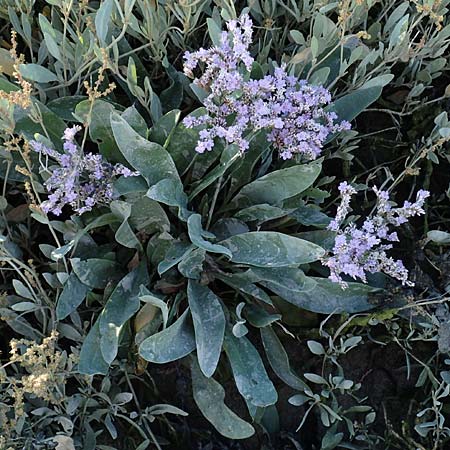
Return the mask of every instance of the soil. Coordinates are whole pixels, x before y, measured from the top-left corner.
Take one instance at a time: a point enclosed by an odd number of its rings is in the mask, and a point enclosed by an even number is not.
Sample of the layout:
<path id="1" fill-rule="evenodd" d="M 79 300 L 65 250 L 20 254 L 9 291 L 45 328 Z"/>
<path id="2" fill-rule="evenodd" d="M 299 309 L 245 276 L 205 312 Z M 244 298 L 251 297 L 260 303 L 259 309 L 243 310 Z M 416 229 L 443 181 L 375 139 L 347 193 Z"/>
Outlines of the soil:
<path id="1" fill-rule="evenodd" d="M 275 383 L 279 396 L 277 406 L 279 417 L 279 430 L 272 434 L 266 433 L 261 427 L 257 427 L 257 432 L 252 438 L 242 441 L 234 441 L 226 439 L 214 430 L 202 415 L 193 401 L 188 368 L 177 362 L 163 367 L 154 365 L 148 369 L 158 388 L 159 402 L 163 401 L 179 407 L 190 414 L 184 418 L 171 420 L 175 430 L 170 448 L 174 450 L 313 450 L 320 449 L 320 440 L 326 432 L 317 415 L 311 414 L 300 432 L 294 432 L 304 415 L 304 407 L 294 407 L 288 403 L 288 398 L 297 392 L 279 381 L 269 369 L 269 375 Z M 419 400 L 414 398 L 418 390 L 414 388 L 421 368 L 411 364 L 409 375 L 403 350 L 395 344 L 389 344 L 383 347 L 369 342 L 354 349 L 340 359 L 346 378 L 363 384 L 358 394 L 359 398 L 368 397 L 364 403 L 372 406 L 378 415 L 373 430 L 378 435 L 383 436 L 392 429 L 401 434 L 403 422 L 407 421 L 408 427 L 413 426 L 409 412 L 411 402 Z M 289 355 L 296 355 L 291 361 L 292 368 L 298 373 L 313 372 L 320 373 L 321 361 L 316 357 L 312 357 L 304 342 L 297 342 L 291 339 L 283 343 Z M 244 419 L 249 417 L 245 404 L 236 389 L 231 376 L 223 385 L 227 393 L 226 402 L 229 407 Z M 415 349 L 418 355 L 427 353 L 427 347 Z M 381 444 L 373 450 L 385 450 L 385 444 Z M 347 400 L 343 399 L 341 404 L 345 405 Z"/>

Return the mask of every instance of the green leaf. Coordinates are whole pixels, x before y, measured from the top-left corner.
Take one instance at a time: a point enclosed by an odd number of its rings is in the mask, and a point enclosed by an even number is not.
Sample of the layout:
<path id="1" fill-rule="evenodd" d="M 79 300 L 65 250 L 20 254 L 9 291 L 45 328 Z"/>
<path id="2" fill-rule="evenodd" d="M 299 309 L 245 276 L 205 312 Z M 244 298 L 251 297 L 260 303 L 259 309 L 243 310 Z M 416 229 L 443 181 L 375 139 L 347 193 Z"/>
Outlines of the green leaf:
<path id="1" fill-rule="evenodd" d="M 172 179 L 176 183 L 181 185 L 181 181 L 174 163 L 168 152 L 160 145 L 142 138 L 123 118 L 116 113 L 111 112 L 111 125 L 116 142 L 125 159 L 146 179 L 149 187 L 165 179 Z M 183 192 L 182 185 L 179 190 Z"/>
<path id="2" fill-rule="evenodd" d="M 150 95 L 150 113 L 151 119 L 154 123 L 158 121 L 159 121 L 163 114 L 161 102 L 158 96 L 153 90 L 149 81 L 150 80 L 147 76 L 144 80 L 144 84 L 147 90 L 149 91 Z"/>
<path id="3" fill-rule="evenodd" d="M 229 249 L 232 253 L 231 261 L 259 267 L 275 267 L 296 266 L 319 260 L 324 254 L 324 250 L 320 247 L 307 241 L 277 232 L 262 231 L 260 232 L 251 232 L 233 236 L 226 240 L 221 242 L 223 246 Z"/>
<path id="4" fill-rule="evenodd" d="M 170 139 L 167 145 L 167 150 L 173 159 L 180 173 L 183 173 L 192 162 L 192 160 L 196 155 L 195 148 L 199 138 L 199 131 L 193 128 L 186 128 L 181 121 L 171 133 Z M 198 108 L 198 109 L 189 114 L 189 116 L 197 117 L 205 114 L 206 110 L 203 108 Z"/>
<path id="5" fill-rule="evenodd" d="M 101 350 L 101 338 L 99 326 L 100 318 L 99 318 L 92 327 L 85 339 L 81 348 L 78 369 L 81 374 L 90 375 L 100 374 L 104 375 L 108 372 L 109 364 L 104 359 Z"/>
<path id="6" fill-rule="evenodd" d="M 204 88 L 193 82 L 192 81 L 189 85 L 189 87 L 191 90 L 195 95 L 200 103 L 203 103 L 207 96 L 208 96 L 208 92 Z"/>
<path id="7" fill-rule="evenodd" d="M 179 272 L 186 278 L 199 279 L 203 270 L 203 264 L 205 260 L 206 254 L 205 250 L 198 248 L 191 252 L 184 258 L 179 262 L 178 267 Z"/>
<path id="8" fill-rule="evenodd" d="M 242 291 L 244 293 L 248 295 L 264 302 L 270 305 L 274 305 L 266 292 L 252 283 L 241 278 L 237 275 L 225 275 L 218 273 L 214 276 L 219 279 L 225 283 L 230 286 L 238 292 Z"/>
<path id="9" fill-rule="evenodd" d="M 207 174 L 198 185 L 197 185 L 189 196 L 190 201 L 199 194 L 203 190 L 209 186 L 215 181 L 219 179 L 233 164 L 242 155 L 239 149 L 236 145 L 229 145 L 222 152 L 219 165 L 218 165 Z"/>
<path id="10" fill-rule="evenodd" d="M 321 168 L 321 163 L 314 162 L 306 165 L 296 165 L 285 169 L 281 169 L 270 173 L 244 186 L 232 201 L 232 206 L 241 208 L 259 204 L 279 205 L 286 199 L 292 197 L 301 193 L 311 186 L 320 174 Z"/>
<path id="11" fill-rule="evenodd" d="M 76 233 L 73 239 L 75 243 L 74 245 L 75 249 L 78 243 L 86 234 L 95 229 L 98 228 L 116 223 L 121 221 L 112 213 L 107 213 L 97 217 Z"/>
<path id="12" fill-rule="evenodd" d="M 110 203 L 111 212 L 122 220 L 122 222 L 115 234 L 115 238 L 117 242 L 124 246 L 128 248 L 134 248 L 142 251 L 142 246 L 140 242 L 129 225 L 128 220 L 131 215 L 132 208 L 130 204 L 124 201 L 115 200 Z"/>
<path id="13" fill-rule="evenodd" d="M 123 195 L 130 194 L 145 193 L 148 189 L 147 182 L 140 176 L 125 177 L 123 176 L 114 181 L 113 185 L 115 189 L 120 196 Z"/>
<path id="14" fill-rule="evenodd" d="M 143 262 L 142 264 L 124 277 L 118 284 L 108 299 L 102 312 L 99 317 L 99 328 L 101 335 L 101 352 L 105 361 L 109 364 L 113 361 L 117 354 L 119 342 L 119 335 L 125 323 L 138 311 L 140 304 L 139 300 L 140 286 L 148 282 L 147 268 Z"/>
<path id="15" fill-rule="evenodd" d="M 107 119 L 115 110 L 114 106 L 110 103 L 100 99 L 96 99 L 93 104 L 88 100 L 84 100 L 78 103 L 75 109 L 75 115 L 79 120 L 86 121 L 89 119 L 89 134 L 91 138 L 98 146 L 101 154 L 110 162 L 115 162 L 126 163 L 126 160 L 120 152 L 115 140 L 111 125 Z"/>
<path id="16" fill-rule="evenodd" d="M 187 294 L 195 332 L 196 345 L 198 361 L 203 374 L 207 377 L 211 377 L 216 369 L 221 353 L 225 329 L 225 316 L 219 299 L 210 289 L 193 280 L 189 280 Z"/>
<path id="17" fill-rule="evenodd" d="M 172 405 L 166 404 L 156 404 L 148 408 L 149 415 L 156 416 L 156 415 L 169 414 L 188 416 L 188 413 Z"/>
<path id="18" fill-rule="evenodd" d="M 75 95 L 73 96 L 69 96 L 57 98 L 52 100 L 47 103 L 47 107 L 55 114 L 63 120 L 66 121 L 73 121 L 74 119 L 73 114 L 77 105 L 88 97 L 81 95 Z"/>
<path id="19" fill-rule="evenodd" d="M 12 91 L 17 91 L 20 89 L 19 86 L 11 82 L 5 78 L 4 77 L 0 77 L 0 90 L 4 91 L 7 93 L 14 92 Z"/>
<path id="20" fill-rule="evenodd" d="M 344 96 L 336 100 L 330 108 L 333 111 L 338 115 L 339 120 L 345 120 L 350 121 L 357 117 L 362 112 L 379 98 L 382 92 L 383 86 L 393 78 L 393 75 L 388 75 L 388 78 L 380 79 L 378 85 L 373 79 L 371 84 L 363 86 L 359 89 Z M 331 140 L 330 136 L 327 141 Z"/>
<path id="21" fill-rule="evenodd" d="M 406 14 L 395 26 L 390 36 L 389 41 L 389 49 L 401 45 L 407 35 L 409 18 L 409 14 Z"/>
<path id="22" fill-rule="evenodd" d="M 329 76 L 331 71 L 330 67 L 323 67 L 315 70 L 314 71 L 310 77 L 308 81 L 311 85 L 318 86 L 323 86 L 326 82 Z"/>
<path id="23" fill-rule="evenodd" d="M 70 260 L 74 272 L 81 282 L 90 288 L 95 289 L 105 289 L 108 283 L 120 279 L 122 271 L 121 266 L 116 262 L 106 259 L 101 259 L 93 258 L 83 261 L 78 258 L 74 258 Z"/>
<path id="24" fill-rule="evenodd" d="M 195 337 L 189 313 L 189 309 L 188 308 L 176 322 L 162 331 L 147 338 L 142 342 L 139 348 L 139 353 L 142 358 L 148 361 L 161 364 L 177 360 L 186 356 L 192 352 L 196 347 Z"/>
<path id="25" fill-rule="evenodd" d="M 132 95 L 136 97 L 143 96 L 144 94 L 142 90 L 138 85 L 138 79 L 136 65 L 134 59 L 130 56 L 128 60 L 127 73 L 127 78 L 126 80 L 128 89 L 129 89 Z"/>
<path id="26" fill-rule="evenodd" d="M 62 320 L 77 309 L 78 306 L 83 302 L 86 297 L 86 295 L 91 289 L 81 281 L 74 271 L 70 274 L 58 299 L 56 307 L 56 315 L 58 320 Z"/>
<path id="27" fill-rule="evenodd" d="M 306 240 L 316 244 L 327 250 L 331 251 L 333 248 L 335 243 L 336 233 L 330 230 L 324 229 L 319 230 L 314 230 L 300 233 L 296 233 L 295 236 Z"/>
<path id="28" fill-rule="evenodd" d="M 19 67 L 20 72 L 24 78 L 33 81 L 40 83 L 46 83 L 54 81 L 58 81 L 57 77 L 54 73 L 47 69 L 37 64 L 20 64 Z"/>
<path id="29" fill-rule="evenodd" d="M 226 332 L 225 336 L 224 347 L 227 355 L 230 362 L 237 388 L 246 401 L 256 406 L 262 407 L 275 404 L 278 398 L 277 393 L 273 385 L 268 376 L 259 353 L 246 337 L 237 338 L 230 332 Z"/>
<path id="30" fill-rule="evenodd" d="M 109 30 L 109 26 L 112 22 L 111 17 L 114 5 L 114 0 L 104 0 L 98 9 L 95 18 L 95 27 L 98 38 L 102 47 L 106 47 L 106 38 Z"/>
<path id="31" fill-rule="evenodd" d="M 384 26 L 383 33 L 386 35 L 390 33 L 395 26 L 401 19 L 409 8 L 409 3 L 405 1 L 405 2 L 400 3 L 400 5 L 395 8 L 389 15 Z"/>
<path id="32" fill-rule="evenodd" d="M 193 396 L 196 403 L 202 413 L 205 417 L 216 429 L 220 434 L 230 439 L 245 439 L 253 435 L 255 431 L 253 427 L 247 422 L 243 420 L 225 405 L 224 401 L 225 395 L 225 391 L 221 385 L 212 378 L 208 378 L 203 375 L 197 363 L 193 358 L 191 365 Z"/>
<path id="33" fill-rule="evenodd" d="M 281 208 L 267 204 L 260 204 L 241 209 L 233 216 L 245 222 L 250 222 L 255 221 L 259 225 L 267 221 L 276 219 L 282 217 L 286 216 L 289 212 L 289 210 L 285 210 Z"/>
<path id="34" fill-rule="evenodd" d="M 207 26 L 209 35 L 214 46 L 220 47 L 221 43 L 221 36 L 222 30 L 212 18 L 209 18 L 205 21 L 207 21 Z"/>
<path id="35" fill-rule="evenodd" d="M 141 294 L 144 294 L 139 297 L 139 300 L 152 305 L 160 309 L 163 321 L 163 327 L 166 328 L 168 320 L 169 312 L 167 305 L 165 301 L 156 297 L 147 289 L 141 289 Z"/>
<path id="36" fill-rule="evenodd" d="M 288 403 L 289 403 L 294 406 L 301 406 L 303 405 L 310 400 L 312 398 L 301 394 L 297 394 L 295 395 L 294 395 L 288 399 Z"/>
<path id="37" fill-rule="evenodd" d="M 245 308 L 245 316 L 250 324 L 255 327 L 260 328 L 266 327 L 272 323 L 273 323 L 283 318 L 281 314 L 270 314 L 264 309 L 259 306 L 254 305 L 250 304 Z"/>
<path id="38" fill-rule="evenodd" d="M 73 247 L 74 246 L 74 242 L 73 240 L 68 243 L 56 249 L 51 252 L 50 257 L 53 261 L 58 261 L 62 259 Z"/>
<path id="39" fill-rule="evenodd" d="M 310 46 L 313 58 L 317 58 L 317 57 L 319 53 L 319 43 L 318 39 L 314 36 L 312 36 L 311 39 Z"/>
<path id="40" fill-rule="evenodd" d="M 251 276 L 253 277 L 253 281 L 263 284 L 265 286 L 269 283 L 280 286 L 284 288 L 300 292 L 312 291 L 316 285 L 312 278 L 305 276 L 302 270 L 297 268 L 261 268 L 255 267 L 251 269 Z"/>
<path id="41" fill-rule="evenodd" d="M 133 201 L 131 208 L 131 213 L 129 220 L 130 225 L 139 232 L 144 232 L 148 234 L 152 234 L 158 231 L 170 231 L 170 222 L 165 211 L 156 201 L 152 200 L 146 196 L 143 196 L 136 201 Z"/>
<path id="42" fill-rule="evenodd" d="M 327 384 L 327 381 L 322 376 L 312 373 L 305 373 L 304 376 L 307 380 L 312 382 L 316 384 Z"/>
<path id="43" fill-rule="evenodd" d="M 132 105 L 124 110 L 121 116 L 138 134 L 144 138 L 146 138 L 148 134 L 148 129 L 146 121 L 138 111 L 134 105 Z"/>
<path id="44" fill-rule="evenodd" d="M 450 243 L 450 233 L 444 231 L 438 230 L 429 230 L 427 234 L 427 239 L 432 241 L 438 245 L 449 245 Z"/>
<path id="45" fill-rule="evenodd" d="M 26 287 L 24 283 L 18 280 L 14 279 L 12 282 L 15 291 L 17 295 L 33 301 L 36 300 L 30 290 Z"/>
<path id="46" fill-rule="evenodd" d="M 183 186 L 179 180 L 167 178 L 160 181 L 150 187 L 146 194 L 146 196 L 158 202 L 171 206 L 178 207 L 180 212 L 179 215 L 182 220 L 186 220 L 186 218 L 189 214 L 186 208 L 187 208 L 188 199 L 183 190 Z"/>
<path id="47" fill-rule="evenodd" d="M 62 149 L 62 142 L 61 138 L 67 125 L 61 119 L 43 104 L 33 98 L 33 105 L 39 112 L 45 131 L 40 123 L 33 121 L 30 117 L 29 110 L 25 110 L 19 107 L 14 107 L 15 131 L 18 134 L 22 134 L 27 140 L 31 140 L 35 139 L 35 134 L 38 133 L 44 136 L 48 135 L 56 149 Z"/>
<path id="48" fill-rule="evenodd" d="M 223 254 L 232 259 L 232 254 L 228 248 L 221 245 L 213 244 L 202 237 L 203 230 L 201 223 L 201 216 L 198 214 L 192 214 L 188 219 L 187 223 L 188 225 L 188 233 L 192 243 L 198 247 L 203 249 L 209 252 Z"/>
<path id="49" fill-rule="evenodd" d="M 328 226 L 331 220 L 326 214 L 322 213 L 318 207 L 308 206 L 301 206 L 289 214 L 289 216 L 295 219 L 299 223 L 306 226 L 314 226 L 318 228 L 324 228 Z"/>
<path id="50" fill-rule="evenodd" d="M 316 355 L 324 355 L 327 353 L 326 352 L 322 344 L 316 341 L 311 340 L 307 340 L 307 345 L 309 349 L 311 352 L 312 353 Z"/>
<path id="51" fill-rule="evenodd" d="M 39 24 L 42 32 L 44 36 L 45 43 L 47 47 L 49 53 L 55 58 L 60 61 L 62 61 L 61 53 L 57 44 L 58 38 L 56 31 L 52 26 L 48 20 L 43 14 L 39 14 Z"/>
<path id="52" fill-rule="evenodd" d="M 379 290 L 365 284 L 349 282 L 347 289 L 342 289 L 340 285 L 324 278 L 310 277 L 306 277 L 308 281 L 316 282 L 312 289 L 303 290 L 303 288 L 297 289 L 291 285 L 284 286 L 270 282 L 261 281 L 260 283 L 285 300 L 305 310 L 325 314 L 340 313 L 344 312 L 349 313 L 356 313 L 373 309 L 376 305 L 369 302 L 368 295 Z"/>
<path id="53" fill-rule="evenodd" d="M 149 136 L 149 140 L 157 143 L 162 146 L 166 147 L 171 135 L 175 128 L 179 120 L 180 115 L 180 111 L 175 109 L 170 111 L 158 120 L 151 129 Z"/>
<path id="54" fill-rule="evenodd" d="M 249 227 L 244 223 L 238 219 L 225 217 L 218 220 L 211 228 L 211 232 L 215 235 L 217 240 L 221 241 L 235 235 L 245 233 L 250 231 Z"/>
<path id="55" fill-rule="evenodd" d="M 331 429 L 327 431 L 327 432 L 324 436 L 321 443 L 321 450 L 332 450 L 336 448 L 341 442 L 343 439 L 344 435 L 342 432 L 338 433 L 334 430 Z"/>
<path id="56" fill-rule="evenodd" d="M 176 70 L 168 61 L 165 56 L 163 60 L 163 65 L 166 71 L 167 75 L 170 80 L 169 86 L 163 90 L 160 94 L 160 99 L 162 104 L 163 110 L 166 113 L 170 111 L 178 109 L 181 105 L 183 101 L 183 92 L 185 87 L 187 87 L 189 80 L 185 74 Z"/>
<path id="57" fill-rule="evenodd" d="M 267 131 L 261 131 L 256 134 L 256 136 L 251 140 L 249 149 L 245 152 L 239 160 L 238 165 L 230 174 L 230 190 L 228 199 L 232 197 L 238 189 L 247 184 L 252 179 L 252 175 L 256 170 L 257 163 L 261 160 L 265 160 L 271 152 L 269 147 L 270 143 L 267 138 Z"/>
<path id="58" fill-rule="evenodd" d="M 171 245 L 168 250 L 163 261 L 158 264 L 158 273 L 161 275 L 176 265 L 185 258 L 195 249 L 194 245 L 184 242 L 175 241 Z"/>
<path id="59" fill-rule="evenodd" d="M 295 389 L 302 391 L 305 389 L 306 385 L 291 369 L 288 356 L 278 337 L 270 325 L 260 329 L 261 337 L 266 354 L 270 365 L 277 376 L 288 385 Z"/>

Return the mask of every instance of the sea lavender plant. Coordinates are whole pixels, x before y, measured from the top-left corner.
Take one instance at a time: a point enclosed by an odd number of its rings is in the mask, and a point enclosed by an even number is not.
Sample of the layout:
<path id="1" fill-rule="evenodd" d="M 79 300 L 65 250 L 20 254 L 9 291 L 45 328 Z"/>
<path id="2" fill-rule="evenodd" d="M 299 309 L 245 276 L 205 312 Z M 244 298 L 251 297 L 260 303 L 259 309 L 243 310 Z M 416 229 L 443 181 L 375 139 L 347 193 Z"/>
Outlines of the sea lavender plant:
<path id="1" fill-rule="evenodd" d="M 76 213 L 81 214 L 91 210 L 95 205 L 108 204 L 115 198 L 113 187 L 114 178 L 121 175 L 127 177 L 139 175 L 121 164 L 113 165 L 103 160 L 102 154 L 85 153 L 78 147 L 75 141 L 75 134 L 81 130 L 81 126 L 74 126 L 65 130 L 62 138 L 64 142 L 63 146 L 64 152 L 60 153 L 37 141 L 30 141 L 31 148 L 41 155 L 49 157 L 58 163 L 59 167 L 52 169 L 50 177 L 44 183 L 50 194 L 47 200 L 42 203 L 41 207 L 44 212 L 50 212 L 56 215 L 60 215 L 65 205 L 70 205 Z"/>
<path id="2" fill-rule="evenodd" d="M 268 139 L 283 159 L 290 159 L 295 155 L 299 155 L 306 160 L 312 160 L 318 157 L 328 135 L 351 127 L 348 122 L 335 123 L 338 115 L 323 108 L 331 103 L 331 95 L 325 88 L 308 84 L 306 80 L 300 80 L 287 74 L 285 65 L 275 69 L 273 75 L 267 75 L 260 79 L 250 79 L 250 72 L 254 61 L 249 52 L 252 35 L 252 21 L 246 13 L 240 19 L 227 21 L 227 31 L 222 32 L 219 46 L 185 53 L 184 73 L 194 79 L 194 84 L 209 92 L 203 103 L 208 113 L 197 118 L 189 116 L 184 119 L 184 125 L 189 128 L 194 127 L 202 127 L 196 151 L 200 153 L 214 149 L 214 138 L 222 138 L 229 144 L 236 144 L 242 152 L 248 150 L 250 137 L 258 131 L 263 129 L 268 131 Z M 194 78 L 193 71 L 200 63 L 204 63 L 205 67 L 200 78 Z"/>
<path id="3" fill-rule="evenodd" d="M 392 231 L 392 227 L 397 227 L 408 221 L 408 218 L 418 215 L 424 214 L 423 206 L 425 200 L 429 195 L 429 191 L 419 190 L 417 194 L 416 201 L 412 203 L 405 201 L 402 207 L 393 207 L 389 200 L 389 195 L 387 191 L 379 190 L 374 186 L 373 190 L 377 196 L 376 213 L 366 219 L 360 229 L 353 223 L 343 227 L 343 223 L 350 210 L 350 199 L 357 191 L 347 183 L 343 181 L 339 186 L 341 198 L 341 203 L 338 208 L 335 219 L 329 224 L 328 228 L 337 233 L 332 255 L 323 262 L 330 270 L 330 279 L 345 288 L 347 284 L 342 279 L 341 274 L 348 275 L 354 279 L 358 278 L 367 283 L 366 272 L 370 273 L 383 272 L 392 277 L 401 281 L 403 285 L 413 286 L 412 282 L 408 280 L 408 272 L 401 260 L 395 260 L 387 255 L 386 251 L 392 248 L 392 244 L 387 242 L 395 242 L 399 240 L 396 232 Z"/>

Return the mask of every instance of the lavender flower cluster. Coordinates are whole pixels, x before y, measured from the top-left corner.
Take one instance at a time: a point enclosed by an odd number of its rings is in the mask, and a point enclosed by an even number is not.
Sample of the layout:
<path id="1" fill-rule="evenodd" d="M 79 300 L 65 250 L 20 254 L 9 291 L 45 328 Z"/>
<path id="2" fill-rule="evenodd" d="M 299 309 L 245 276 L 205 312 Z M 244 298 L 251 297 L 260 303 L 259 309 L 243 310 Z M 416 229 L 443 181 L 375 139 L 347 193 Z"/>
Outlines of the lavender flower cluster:
<path id="1" fill-rule="evenodd" d="M 228 31 L 222 31 L 220 45 L 207 49 L 201 49 L 192 53 L 186 51 L 184 69 L 186 75 L 193 78 L 196 85 L 209 92 L 203 103 L 208 113 L 196 118 L 189 116 L 184 119 L 184 125 L 189 128 L 202 127 L 196 151 L 200 153 L 212 150 L 215 138 L 222 138 L 229 144 L 236 144 L 243 153 L 249 146 L 249 136 L 261 129 L 268 130 L 268 139 L 283 159 L 291 159 L 295 154 L 299 154 L 306 160 L 312 160 L 318 157 L 328 135 L 351 127 L 348 122 L 335 123 L 338 115 L 323 108 L 331 102 L 330 92 L 324 88 L 312 85 L 287 74 L 285 66 L 276 68 L 273 75 L 267 75 L 257 80 L 248 78 L 254 61 L 248 50 L 252 40 L 252 21 L 246 13 L 239 19 L 226 22 Z M 201 78 L 194 78 L 193 71 L 200 63 L 204 63 L 205 67 Z"/>
<path id="2" fill-rule="evenodd" d="M 371 273 L 382 272 L 401 281 L 403 285 L 414 285 L 408 278 L 408 272 L 401 260 L 395 260 L 387 255 L 386 251 L 392 248 L 391 242 L 395 242 L 399 240 L 396 232 L 391 230 L 392 227 L 397 227 L 408 221 L 408 218 L 426 213 L 423 209 L 424 201 L 429 195 L 429 191 L 419 190 L 414 203 L 406 201 L 402 207 L 393 207 L 389 201 L 389 195 L 387 191 L 378 190 L 375 186 L 373 190 L 377 197 L 376 213 L 370 217 L 366 218 L 360 229 L 353 223 L 342 228 L 343 223 L 350 210 L 350 199 L 357 191 L 347 183 L 343 181 L 339 186 L 341 201 L 335 219 L 329 224 L 328 228 L 337 233 L 332 254 L 324 263 L 329 269 L 331 273 L 329 278 L 333 281 L 339 283 L 343 288 L 347 287 L 341 276 L 343 274 L 348 275 L 354 279 L 358 278 L 367 283 L 366 272 Z"/>
<path id="3" fill-rule="evenodd" d="M 81 130 L 80 125 L 65 129 L 63 138 L 64 153 L 60 153 L 36 141 L 29 141 L 34 151 L 52 159 L 58 163 L 59 167 L 53 169 L 50 176 L 44 183 L 50 194 L 47 200 L 42 203 L 41 207 L 44 212 L 51 212 L 56 215 L 60 215 L 65 205 L 70 205 L 76 213 L 81 214 L 91 210 L 95 205 L 108 204 L 115 198 L 112 184 L 116 176 L 122 175 L 127 177 L 140 175 L 120 164 L 113 165 L 103 160 L 102 155 L 90 153 L 86 154 L 78 147 L 75 141 L 75 134 Z"/>

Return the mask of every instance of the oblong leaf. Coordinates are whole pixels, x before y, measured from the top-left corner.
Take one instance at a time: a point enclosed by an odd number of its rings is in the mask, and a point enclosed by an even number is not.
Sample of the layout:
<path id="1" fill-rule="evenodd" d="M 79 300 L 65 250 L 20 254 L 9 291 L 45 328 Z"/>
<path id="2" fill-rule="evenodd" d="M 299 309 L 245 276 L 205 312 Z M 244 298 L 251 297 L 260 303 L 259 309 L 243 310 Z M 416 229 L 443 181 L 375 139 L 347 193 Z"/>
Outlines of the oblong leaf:
<path id="1" fill-rule="evenodd" d="M 340 285 L 328 279 L 315 277 L 305 277 L 315 282 L 314 289 L 301 290 L 296 290 L 271 282 L 261 281 L 260 283 L 285 300 L 303 309 L 313 312 L 327 314 L 347 312 L 348 313 L 355 313 L 369 310 L 374 308 L 378 305 L 369 301 L 369 294 L 376 292 L 379 289 L 360 283 L 349 282 L 347 289 L 342 289 Z"/>
<path id="2" fill-rule="evenodd" d="M 116 356 L 118 351 L 119 337 L 121 331 L 125 323 L 138 311 L 140 304 L 139 298 L 140 290 L 140 286 L 147 283 L 148 279 L 147 268 L 143 262 L 141 265 L 125 276 L 118 284 L 110 296 L 99 318 L 99 328 L 101 335 L 101 350 L 104 360 L 110 364 Z"/>
<path id="3" fill-rule="evenodd" d="M 219 299 L 208 287 L 204 286 L 193 280 L 189 280 L 187 294 L 194 326 L 197 352 L 198 359 L 201 370 L 206 377 L 211 377 L 216 369 L 219 360 L 223 342 L 225 329 L 225 316 Z"/>
<path id="4" fill-rule="evenodd" d="M 187 207 L 188 199 L 186 195 L 183 190 L 183 187 L 180 181 L 177 179 L 166 178 L 158 182 L 149 188 L 146 194 L 147 197 L 161 203 L 171 206 L 175 206 L 181 209 L 185 209 Z"/>
<path id="5" fill-rule="evenodd" d="M 106 119 L 111 113 L 115 111 L 115 106 L 107 101 L 100 99 L 96 99 L 93 104 L 90 100 L 80 101 L 75 108 L 75 116 L 81 121 L 89 121 L 89 133 L 91 140 L 98 145 L 99 151 L 108 161 L 113 162 L 126 163 L 126 160 L 121 153 L 115 141 L 111 124 Z"/>
<path id="6" fill-rule="evenodd" d="M 199 194 L 203 190 L 212 184 L 213 182 L 221 177 L 242 154 L 239 149 L 236 145 L 230 145 L 225 148 L 221 154 L 220 163 L 209 172 L 195 188 L 189 196 L 190 201 Z"/>
<path id="7" fill-rule="evenodd" d="M 119 114 L 112 112 L 110 117 L 111 125 L 116 142 L 122 154 L 132 167 L 138 171 L 146 180 L 149 186 L 153 185 L 164 179 L 169 178 L 181 183 L 176 167 L 170 155 L 165 148 L 155 142 L 151 142 L 145 139 L 136 132 Z"/>
<path id="8" fill-rule="evenodd" d="M 204 233 L 201 223 L 201 218 L 200 214 L 193 214 L 187 219 L 188 229 L 188 233 L 191 240 L 196 246 L 205 250 L 209 252 L 215 253 L 224 254 L 230 258 L 233 256 L 230 251 L 226 246 L 214 244 L 206 240 L 202 236 Z"/>
<path id="9" fill-rule="evenodd" d="M 299 165 L 275 171 L 268 174 L 244 186 L 232 201 L 233 206 L 242 207 L 247 207 L 253 205 L 261 204 L 278 205 L 284 200 L 299 194 L 304 191 L 312 185 L 319 175 L 321 170 L 321 163 L 314 162 L 309 164 Z"/>
<path id="10" fill-rule="evenodd" d="M 208 378 L 203 375 L 197 363 L 194 359 L 191 365 L 193 396 L 195 401 L 200 410 L 205 417 L 216 429 L 222 435 L 230 439 L 244 439 L 253 435 L 255 431 L 253 427 L 247 422 L 242 419 L 226 406 L 224 402 L 225 395 L 225 391 L 221 385 L 212 378 Z"/>
<path id="11" fill-rule="evenodd" d="M 263 407 L 276 403 L 278 396 L 274 386 L 268 376 L 259 353 L 246 337 L 237 338 L 230 332 L 225 333 L 224 348 L 230 362 L 237 389 L 246 401 L 254 405 Z"/>
<path id="12" fill-rule="evenodd" d="M 142 342 L 139 348 L 139 353 L 143 359 L 155 363 L 165 363 L 177 360 L 191 353 L 196 347 L 194 332 L 192 326 L 188 308 L 178 320 L 164 330 L 149 337 Z"/>
<path id="13" fill-rule="evenodd" d="M 368 84 L 364 85 L 359 89 L 348 94 L 336 100 L 329 109 L 335 112 L 338 116 L 339 120 L 345 120 L 350 121 L 357 117 L 357 116 L 380 97 L 384 85 L 388 83 L 393 77 L 393 75 L 387 75 L 377 80 L 378 76 L 373 80 L 369 80 Z M 330 141 L 333 137 L 328 137 L 326 141 Z"/>
<path id="14" fill-rule="evenodd" d="M 74 258 L 70 260 L 74 272 L 82 283 L 91 288 L 96 289 L 104 289 L 107 285 L 109 281 L 117 280 L 122 272 L 120 265 L 114 261 L 105 259 L 93 258 L 83 261 L 78 258 Z"/>
<path id="15" fill-rule="evenodd" d="M 231 261 L 261 267 L 276 267 L 295 266 L 312 262 L 321 258 L 325 252 L 322 248 L 315 244 L 295 237 L 276 232 L 262 231 L 245 233 L 233 236 L 220 243 L 230 250 L 232 254 Z"/>
<path id="16" fill-rule="evenodd" d="M 278 337 L 270 325 L 260 329 L 261 336 L 264 348 L 270 365 L 277 376 L 288 385 L 295 389 L 303 391 L 306 385 L 291 369 L 288 356 Z"/>
<path id="17" fill-rule="evenodd" d="M 54 81 L 58 81 L 57 76 L 52 72 L 46 68 L 37 64 L 29 63 L 31 64 L 20 64 L 19 69 L 24 78 L 40 83 L 46 83 Z"/>
<path id="18" fill-rule="evenodd" d="M 99 327 L 99 320 L 97 320 L 86 337 L 81 348 L 78 369 L 81 374 L 90 375 L 100 374 L 104 375 L 107 373 L 109 365 L 104 359 L 101 350 L 100 342 L 101 338 Z"/>
<path id="19" fill-rule="evenodd" d="M 58 320 L 62 320 L 77 309 L 77 308 L 84 300 L 90 288 L 83 283 L 76 274 L 75 272 L 72 272 L 64 285 L 63 290 L 59 296 L 56 308 L 56 315 Z"/>
<path id="20" fill-rule="evenodd" d="M 171 135 L 177 124 L 179 120 L 180 114 L 179 110 L 175 109 L 170 111 L 160 118 L 154 125 L 150 130 L 148 139 L 159 144 L 162 146 L 166 146 Z"/>
<path id="21" fill-rule="evenodd" d="M 203 264 L 205 260 L 206 256 L 205 250 L 197 248 L 185 257 L 178 265 L 178 269 L 181 274 L 186 278 L 199 279 L 201 278 L 201 274 L 203 270 Z"/>
<path id="22" fill-rule="evenodd" d="M 105 47 L 107 34 L 108 34 L 109 27 L 111 24 L 111 16 L 114 6 L 114 0 L 104 0 L 98 9 L 95 18 L 95 26 L 98 38 L 102 46 Z"/>

